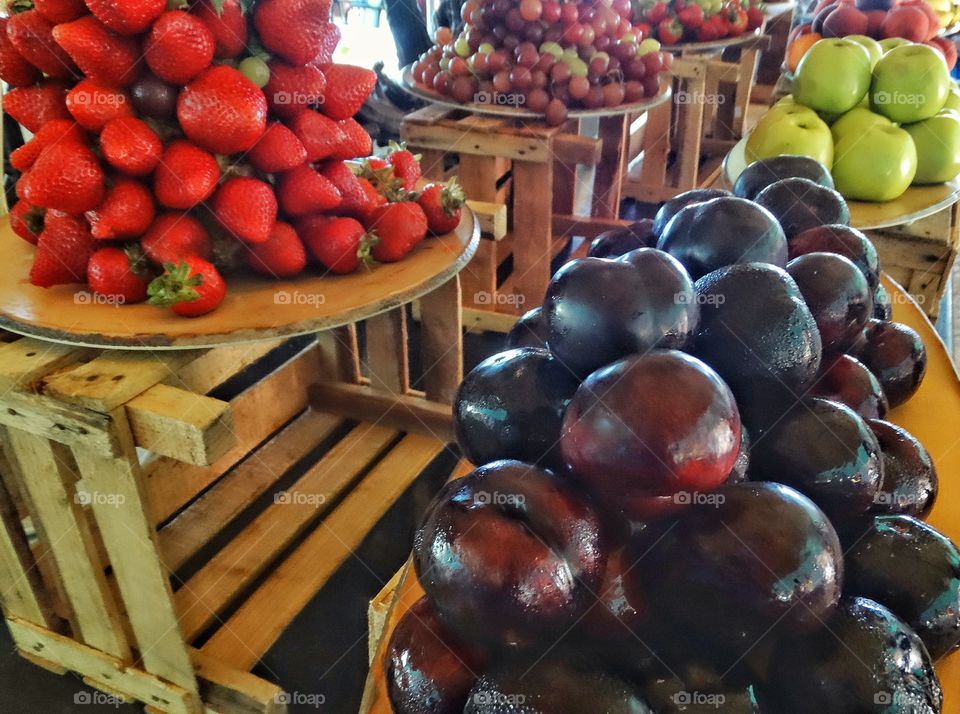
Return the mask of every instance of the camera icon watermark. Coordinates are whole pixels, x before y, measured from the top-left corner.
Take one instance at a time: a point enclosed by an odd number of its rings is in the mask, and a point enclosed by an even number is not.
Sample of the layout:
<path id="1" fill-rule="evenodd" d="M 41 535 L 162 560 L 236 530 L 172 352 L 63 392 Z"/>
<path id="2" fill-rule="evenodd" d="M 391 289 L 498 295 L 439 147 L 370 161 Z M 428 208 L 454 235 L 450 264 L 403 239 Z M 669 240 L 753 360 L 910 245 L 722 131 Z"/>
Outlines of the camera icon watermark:
<path id="1" fill-rule="evenodd" d="M 891 692 L 885 691 L 879 691 L 874 694 L 874 704 L 882 706 L 888 706 L 894 704 L 894 698 Z"/>
<path id="2" fill-rule="evenodd" d="M 83 489 L 78 489 L 74 495 L 74 502 L 81 506 L 103 505 L 118 508 L 125 504 L 126 500 L 126 496 L 122 494 L 116 494 L 87 491 Z"/>
<path id="3" fill-rule="evenodd" d="M 126 301 L 123 295 L 106 295 L 99 293 L 82 290 L 74 293 L 73 299 L 75 304 L 80 305 L 103 305 L 117 307 L 125 304 Z"/>
<path id="4" fill-rule="evenodd" d="M 295 492 L 283 490 L 274 493 L 274 504 L 279 505 L 303 505 L 311 507 L 315 509 L 319 508 L 325 504 L 327 500 L 326 496 L 322 494 Z"/>
<path id="5" fill-rule="evenodd" d="M 326 296 L 319 293 L 279 290 L 274 293 L 274 304 L 280 306 L 309 306 L 317 308 L 322 307 L 326 301 Z"/>
<path id="6" fill-rule="evenodd" d="M 494 106 L 504 106 L 519 107 L 526 105 L 526 98 L 525 94 L 517 92 L 497 92 L 481 91 L 474 94 L 474 103 L 483 105 Z"/>
<path id="7" fill-rule="evenodd" d="M 274 702 L 281 705 L 307 707 L 318 709 L 326 703 L 326 695 L 319 693 L 295 692 L 281 692 L 275 695 Z"/>

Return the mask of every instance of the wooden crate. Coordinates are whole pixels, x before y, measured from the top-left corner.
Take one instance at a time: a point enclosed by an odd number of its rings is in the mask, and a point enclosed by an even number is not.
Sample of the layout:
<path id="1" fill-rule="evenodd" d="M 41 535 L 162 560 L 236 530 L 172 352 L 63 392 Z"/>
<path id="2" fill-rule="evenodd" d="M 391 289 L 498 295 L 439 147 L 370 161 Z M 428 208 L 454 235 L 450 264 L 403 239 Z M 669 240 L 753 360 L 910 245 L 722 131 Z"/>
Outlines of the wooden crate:
<path id="1" fill-rule="evenodd" d="M 942 299 L 947 289 L 960 244 L 960 203 L 925 218 L 901 226 L 865 231 L 877 248 L 883 270 L 887 273 L 910 293 L 930 318 L 936 319 L 939 314 Z"/>
<path id="2" fill-rule="evenodd" d="M 32 662 L 59 673 L 74 672 L 91 686 L 125 700 L 140 701 L 151 711 L 183 714 L 286 711 L 286 698 L 280 685 L 251 674 L 252 668 L 401 495 L 446 448 L 452 437 L 450 403 L 463 372 L 458 280 L 419 300 L 424 319 L 419 345 L 409 345 L 404 306 L 349 327 L 294 341 L 175 352 L 102 351 L 4 335 L 0 347 L 0 556 L 3 613 L 19 653 Z M 216 386 L 245 380 L 253 368 L 267 371 L 227 402 L 209 394 Z M 411 349 L 422 350 L 423 391 L 412 390 L 409 360 Z"/>

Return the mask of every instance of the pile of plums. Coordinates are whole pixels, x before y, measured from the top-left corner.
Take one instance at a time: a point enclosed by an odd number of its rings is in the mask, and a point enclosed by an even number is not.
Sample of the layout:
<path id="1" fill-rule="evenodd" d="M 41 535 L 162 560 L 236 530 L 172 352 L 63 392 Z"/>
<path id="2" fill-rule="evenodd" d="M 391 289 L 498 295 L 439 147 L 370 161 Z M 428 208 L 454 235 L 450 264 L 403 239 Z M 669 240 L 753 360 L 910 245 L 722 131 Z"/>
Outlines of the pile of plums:
<path id="1" fill-rule="evenodd" d="M 543 305 L 524 316 L 508 336 L 509 349 L 481 362 L 464 380 L 453 409 L 457 438 L 464 455 L 480 468 L 445 487 L 430 506 L 413 545 L 415 570 L 426 596 L 402 618 L 392 636 L 384 663 L 395 714 L 624 714 L 690 712 L 789 714 L 939 713 L 943 699 L 933 663 L 960 646 L 960 552 L 948 538 L 922 521 L 937 496 L 937 476 L 927 451 L 909 432 L 885 420 L 888 410 L 911 398 L 924 377 L 926 354 L 917 332 L 891 321 L 890 299 L 881 286 L 877 252 L 864 234 L 848 226 L 850 213 L 823 166 L 801 157 L 779 157 L 750 165 L 730 192 L 695 190 L 664 203 L 656 217 L 595 239 L 588 258 L 571 261 L 553 276 Z"/>

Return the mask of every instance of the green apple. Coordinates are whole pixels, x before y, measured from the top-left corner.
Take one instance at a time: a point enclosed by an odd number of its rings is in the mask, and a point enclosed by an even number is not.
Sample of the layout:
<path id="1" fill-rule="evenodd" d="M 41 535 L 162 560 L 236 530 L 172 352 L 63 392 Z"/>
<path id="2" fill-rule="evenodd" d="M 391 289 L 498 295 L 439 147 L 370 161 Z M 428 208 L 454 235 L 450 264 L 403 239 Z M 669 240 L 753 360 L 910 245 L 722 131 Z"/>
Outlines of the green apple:
<path id="1" fill-rule="evenodd" d="M 951 80 L 942 55 L 934 48 L 921 44 L 909 44 L 889 50 L 875 66 L 870 90 L 871 108 L 897 123 L 911 123 L 932 117 L 943 108 L 950 90 Z"/>
<path id="2" fill-rule="evenodd" d="M 862 133 L 874 125 L 893 126 L 889 119 L 866 108 L 858 106 L 843 115 L 831 125 L 831 132 L 835 142 L 848 133 Z"/>
<path id="3" fill-rule="evenodd" d="M 879 202 L 892 200 L 900 196 L 910 185 L 917 171 L 917 152 L 911 136 L 902 128 L 877 124 L 860 133 L 847 133 L 835 144 L 835 155 L 832 172 L 836 188 L 847 199 Z"/>
<path id="4" fill-rule="evenodd" d="M 945 110 L 923 121 L 902 126 L 904 130 L 913 138 L 917 155 L 917 169 L 913 184 L 933 184 L 951 180 L 960 174 L 960 114 L 951 110 Z"/>
<path id="5" fill-rule="evenodd" d="M 772 108 L 756 125 L 748 138 L 746 146 L 746 157 L 750 163 L 765 158 L 786 154 L 810 156 L 830 168 L 833 158 L 833 140 L 828 126 L 817 115 L 813 110 L 799 105 Z"/>
<path id="6" fill-rule="evenodd" d="M 950 109 L 956 111 L 960 111 L 960 87 L 951 82 L 950 90 L 945 104 L 943 108 L 946 109 Z"/>
<path id="7" fill-rule="evenodd" d="M 896 37 L 884 38 L 878 42 L 884 54 L 889 51 L 897 47 L 911 44 L 911 42 L 904 38 Z"/>
<path id="8" fill-rule="evenodd" d="M 844 39 L 855 42 L 865 47 L 870 57 L 871 63 L 871 69 L 877 63 L 884 53 L 882 46 L 877 40 L 865 35 L 846 35 Z"/>
<path id="9" fill-rule="evenodd" d="M 843 38 L 831 38 L 817 41 L 805 54 L 798 65 L 793 84 L 793 96 L 798 103 L 819 111 L 837 115 L 844 113 L 856 106 L 869 89 L 871 69 L 870 55 L 864 46 Z"/>

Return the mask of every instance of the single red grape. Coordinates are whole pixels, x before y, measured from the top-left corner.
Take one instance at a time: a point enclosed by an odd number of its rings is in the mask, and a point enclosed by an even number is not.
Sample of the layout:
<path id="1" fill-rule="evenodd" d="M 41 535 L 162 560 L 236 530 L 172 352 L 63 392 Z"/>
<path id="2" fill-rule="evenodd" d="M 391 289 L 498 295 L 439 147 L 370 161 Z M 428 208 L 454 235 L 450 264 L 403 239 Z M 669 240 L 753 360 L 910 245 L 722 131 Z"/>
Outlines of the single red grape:
<path id="1" fill-rule="evenodd" d="M 511 8 L 507 13 L 505 17 L 505 25 L 511 32 L 518 33 L 522 31 L 525 26 L 525 22 L 522 17 L 518 8 Z"/>
<path id="2" fill-rule="evenodd" d="M 626 78 L 630 80 L 642 80 L 646 75 L 646 66 L 641 58 L 633 58 L 623 66 Z"/>
<path id="3" fill-rule="evenodd" d="M 542 3 L 542 9 L 541 20 L 550 24 L 558 22 L 561 18 L 561 4 L 555 0 L 544 0 Z"/>
<path id="4" fill-rule="evenodd" d="M 662 70 L 662 61 L 659 53 L 655 52 L 650 52 L 639 58 L 644 62 L 646 69 L 646 74 L 649 76 L 655 76 Z"/>
<path id="5" fill-rule="evenodd" d="M 532 88 L 527 94 L 525 108 L 533 112 L 542 113 L 546 108 L 551 100 L 549 96 L 545 90 L 541 88 Z"/>
<path id="6" fill-rule="evenodd" d="M 450 83 L 450 94 L 456 100 L 462 103 L 468 103 L 474 101 L 476 91 L 475 80 L 470 76 L 458 76 Z"/>
<path id="7" fill-rule="evenodd" d="M 589 109 L 597 109 L 604 106 L 605 98 L 603 88 L 599 86 L 595 85 L 590 87 L 589 91 L 583 101 L 583 104 Z"/>
<path id="8" fill-rule="evenodd" d="M 551 68 L 550 76 L 553 81 L 557 83 L 567 82 L 571 77 L 571 72 L 568 64 L 561 62 L 556 62 Z"/>
<path id="9" fill-rule="evenodd" d="M 541 19 L 543 8 L 541 0 L 521 0 L 519 8 L 520 13 L 523 19 L 528 22 L 536 22 Z"/>
<path id="10" fill-rule="evenodd" d="M 506 65 L 506 56 L 504 52 L 498 50 L 490 54 L 488 60 L 488 68 L 491 73 L 495 73 L 501 71 Z"/>
<path id="11" fill-rule="evenodd" d="M 645 97 L 654 97 L 660 92 L 660 80 L 658 75 L 646 76 L 642 81 Z"/>
<path id="12" fill-rule="evenodd" d="M 624 83 L 624 101 L 627 103 L 634 103 L 643 99 L 645 95 L 642 82 L 634 80 L 629 80 Z"/>
<path id="13" fill-rule="evenodd" d="M 569 92 L 571 97 L 578 100 L 583 100 L 587 95 L 591 88 L 589 80 L 585 77 L 576 76 L 571 78 L 569 82 Z"/>
<path id="14" fill-rule="evenodd" d="M 596 37 L 596 33 L 592 24 L 581 24 L 582 30 L 580 37 L 577 41 L 577 45 L 582 48 L 591 48 L 591 50 Z"/>
<path id="15" fill-rule="evenodd" d="M 512 88 L 512 84 L 510 78 L 510 74 L 507 70 L 503 70 L 496 73 L 493 78 L 493 84 L 496 91 L 500 93 L 508 93 Z"/>
<path id="16" fill-rule="evenodd" d="M 603 87 L 604 101 L 604 105 L 611 108 L 616 107 L 623 103 L 625 94 L 624 86 L 618 82 L 613 82 Z"/>
<path id="17" fill-rule="evenodd" d="M 557 99 L 550 101 L 545 110 L 545 115 L 547 123 L 553 126 L 558 126 L 564 124 L 567 118 L 567 106 Z"/>
<path id="18" fill-rule="evenodd" d="M 561 7 L 561 19 L 564 25 L 569 25 L 577 22 L 579 18 L 579 9 L 576 3 L 564 3 Z"/>
<path id="19" fill-rule="evenodd" d="M 511 83 L 514 89 L 525 90 L 531 86 L 532 80 L 531 72 L 529 68 L 522 66 L 515 66 L 509 76 Z"/>
<path id="20" fill-rule="evenodd" d="M 433 86 L 435 90 L 443 94 L 448 94 L 451 80 L 451 74 L 447 71 L 439 71 L 435 76 L 433 82 Z"/>

